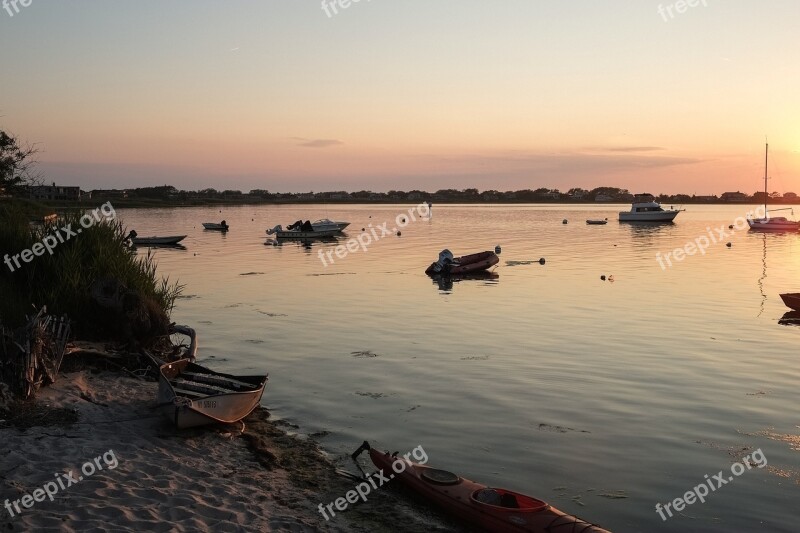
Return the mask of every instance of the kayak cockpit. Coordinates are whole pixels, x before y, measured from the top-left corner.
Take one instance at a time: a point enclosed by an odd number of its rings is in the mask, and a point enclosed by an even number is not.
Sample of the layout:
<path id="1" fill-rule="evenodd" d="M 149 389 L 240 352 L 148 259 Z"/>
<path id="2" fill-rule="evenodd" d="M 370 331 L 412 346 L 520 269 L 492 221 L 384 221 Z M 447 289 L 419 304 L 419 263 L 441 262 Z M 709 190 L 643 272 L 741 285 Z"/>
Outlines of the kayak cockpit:
<path id="1" fill-rule="evenodd" d="M 498 488 L 483 488 L 472 493 L 471 498 L 473 502 L 483 506 L 488 506 L 495 510 L 502 510 L 520 512 L 537 512 L 542 511 L 548 508 L 549 504 L 529 496 L 504 489 Z"/>

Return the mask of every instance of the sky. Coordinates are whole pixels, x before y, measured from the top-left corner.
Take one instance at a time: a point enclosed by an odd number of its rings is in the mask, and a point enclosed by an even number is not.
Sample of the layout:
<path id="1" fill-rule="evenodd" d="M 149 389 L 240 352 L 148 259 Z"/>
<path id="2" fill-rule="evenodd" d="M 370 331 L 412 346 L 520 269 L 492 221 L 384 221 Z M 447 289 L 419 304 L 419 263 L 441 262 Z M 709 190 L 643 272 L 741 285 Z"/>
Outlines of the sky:
<path id="1" fill-rule="evenodd" d="M 770 190 L 800 192 L 800 33 L 800 1 L 693 0 L 694 6 L 655 1 L 425 0 L 361 0 L 344 7 L 332 0 L 275 0 L 75 1 L 26 0 L 27 5 L 1 4 L 0 19 L 0 128 L 39 148 L 39 168 L 46 180 L 85 188 L 124 188 L 169 184 L 182 189 L 265 189 L 282 192 L 471 188 L 503 190 L 614 186 L 637 192 L 705 194 L 763 190 L 765 137 L 770 140 Z"/>

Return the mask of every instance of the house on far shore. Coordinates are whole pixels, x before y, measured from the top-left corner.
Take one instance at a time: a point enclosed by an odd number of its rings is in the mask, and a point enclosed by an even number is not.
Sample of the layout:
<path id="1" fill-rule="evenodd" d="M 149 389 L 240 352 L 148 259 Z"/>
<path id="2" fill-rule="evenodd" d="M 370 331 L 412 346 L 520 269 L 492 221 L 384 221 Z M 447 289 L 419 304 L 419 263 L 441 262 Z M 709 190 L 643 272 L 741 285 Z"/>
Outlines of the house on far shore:
<path id="1" fill-rule="evenodd" d="M 57 186 L 54 182 L 52 185 L 32 186 L 29 190 L 31 199 L 36 200 L 78 201 L 85 197 L 91 198 L 90 194 L 83 191 L 77 186 Z"/>
<path id="2" fill-rule="evenodd" d="M 106 190 L 100 189 L 95 190 L 91 191 L 92 197 L 97 198 L 121 198 L 123 199 L 128 198 L 128 191 L 126 190 L 110 189 Z"/>
<path id="3" fill-rule="evenodd" d="M 702 202 L 715 202 L 719 200 L 719 198 L 715 195 L 699 195 L 693 197 L 694 200 Z"/>
<path id="4" fill-rule="evenodd" d="M 610 202 L 615 201 L 613 197 L 609 195 L 600 193 L 602 194 L 597 194 L 595 197 L 595 202 Z"/>
<path id="5" fill-rule="evenodd" d="M 746 194 L 738 191 L 736 192 L 726 192 L 721 195 L 721 200 L 727 202 L 746 202 L 750 197 Z"/>

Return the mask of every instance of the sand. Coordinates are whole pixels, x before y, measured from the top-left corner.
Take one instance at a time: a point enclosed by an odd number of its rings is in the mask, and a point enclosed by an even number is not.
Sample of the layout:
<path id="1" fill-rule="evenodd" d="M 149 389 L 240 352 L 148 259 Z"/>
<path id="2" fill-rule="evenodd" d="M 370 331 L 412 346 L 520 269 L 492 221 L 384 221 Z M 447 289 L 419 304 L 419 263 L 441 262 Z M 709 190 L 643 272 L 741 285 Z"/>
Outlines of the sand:
<path id="1" fill-rule="evenodd" d="M 0 439 L 4 449 L 0 461 L 0 528 L 4 531 L 299 531 L 456 531 L 447 520 L 399 492 L 383 489 L 326 523 L 316 507 L 342 496 L 357 483 L 336 474 L 331 459 L 323 457 L 314 441 L 288 434 L 279 424 L 269 421 L 269 413 L 262 407 L 245 421 L 245 431 L 233 426 L 178 431 L 154 409 L 157 383 L 114 373 L 86 370 L 61 375 L 57 383 L 41 390 L 25 417 L 31 427 L 22 428 L 0 421 Z M 56 492 L 52 501 L 41 491 L 30 509 L 22 508 L 22 497 L 44 487 Z M 86 477 L 81 469 L 87 461 L 94 464 L 85 468 Z M 17 499 L 21 514 L 13 507 Z M 4 505 L 8 498 L 11 512 Z"/>

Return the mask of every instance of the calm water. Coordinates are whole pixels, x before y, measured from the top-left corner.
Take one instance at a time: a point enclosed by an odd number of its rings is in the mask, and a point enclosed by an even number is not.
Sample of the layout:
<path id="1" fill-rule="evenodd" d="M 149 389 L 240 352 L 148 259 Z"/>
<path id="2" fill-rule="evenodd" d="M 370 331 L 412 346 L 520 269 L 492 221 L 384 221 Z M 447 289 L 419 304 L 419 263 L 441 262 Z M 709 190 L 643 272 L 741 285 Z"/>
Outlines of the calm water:
<path id="1" fill-rule="evenodd" d="M 731 224 L 751 206 L 690 206 L 669 227 L 618 224 L 615 213 L 625 206 L 434 206 L 432 219 L 410 223 L 399 237 L 391 235 L 326 267 L 318 256 L 337 244 L 265 246 L 265 228 L 303 218 L 329 218 L 353 222 L 346 234 L 356 237 L 368 224 L 395 226 L 395 217 L 413 206 L 397 206 L 274 206 L 120 211 L 125 223 L 140 234 L 188 234 L 185 250 L 156 250 L 161 273 L 187 285 L 173 318 L 200 329 L 200 362 L 226 372 L 270 371 L 271 380 L 263 401 L 276 415 L 298 424 L 302 433 L 330 432 L 321 441 L 334 458 L 344 457 L 366 439 L 381 447 L 404 452 L 423 445 L 431 463 L 487 483 L 521 490 L 615 531 L 797 531 L 797 509 L 800 502 L 799 327 L 778 325 L 785 309 L 777 293 L 800 290 L 800 236 L 735 233 L 721 242 L 664 270 L 655 259 L 721 226 Z M 444 247 L 459 255 L 499 246 L 503 247 L 495 279 L 465 280 L 441 288 L 422 272 Z M 664 523 L 654 509 L 656 502 L 667 503 L 721 470 L 760 447 L 770 467 L 750 470 Z M 199 223 L 224 219 L 233 227 L 227 235 L 205 231 Z M 586 226 L 585 218 L 610 218 L 607 226 Z"/>

